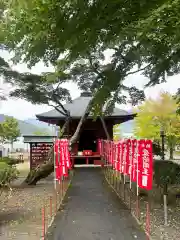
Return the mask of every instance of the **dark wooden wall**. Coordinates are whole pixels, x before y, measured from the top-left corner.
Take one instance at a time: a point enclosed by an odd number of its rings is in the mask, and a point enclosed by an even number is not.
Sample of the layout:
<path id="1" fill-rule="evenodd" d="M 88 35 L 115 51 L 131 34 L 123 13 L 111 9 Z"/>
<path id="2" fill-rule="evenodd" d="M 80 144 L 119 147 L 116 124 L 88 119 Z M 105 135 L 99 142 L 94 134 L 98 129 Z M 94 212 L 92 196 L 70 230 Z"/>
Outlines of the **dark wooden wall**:
<path id="1" fill-rule="evenodd" d="M 86 120 L 82 127 L 81 131 L 86 130 L 92 130 L 96 132 L 96 138 L 98 139 L 100 138 L 107 139 L 104 129 L 100 120 L 99 119 L 95 121 L 90 120 Z M 66 130 L 65 134 L 68 135 L 68 130 L 71 137 L 74 133 L 76 129 L 79 122 L 79 120 L 71 120 L 69 124 L 69 126 Z M 106 122 L 106 126 L 109 134 L 112 139 L 113 137 L 113 122 L 111 120 L 107 120 Z M 62 122 L 61 125 L 62 127 Z"/>

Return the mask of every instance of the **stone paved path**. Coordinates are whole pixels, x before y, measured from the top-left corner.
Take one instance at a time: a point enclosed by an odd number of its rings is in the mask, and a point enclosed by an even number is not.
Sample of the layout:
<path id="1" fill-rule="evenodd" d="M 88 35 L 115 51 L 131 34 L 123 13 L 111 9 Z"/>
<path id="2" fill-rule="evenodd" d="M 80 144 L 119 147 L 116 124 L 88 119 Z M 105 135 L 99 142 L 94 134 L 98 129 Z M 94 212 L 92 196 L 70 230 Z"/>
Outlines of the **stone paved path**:
<path id="1" fill-rule="evenodd" d="M 67 198 L 63 210 L 59 212 L 54 222 L 47 235 L 47 240 L 131 240 L 136 239 L 145 240 L 146 238 L 144 233 L 139 228 L 129 212 L 121 201 L 116 196 L 104 181 L 103 176 L 100 169 L 95 168 L 84 168 L 76 170 L 72 185 L 69 190 Z"/>

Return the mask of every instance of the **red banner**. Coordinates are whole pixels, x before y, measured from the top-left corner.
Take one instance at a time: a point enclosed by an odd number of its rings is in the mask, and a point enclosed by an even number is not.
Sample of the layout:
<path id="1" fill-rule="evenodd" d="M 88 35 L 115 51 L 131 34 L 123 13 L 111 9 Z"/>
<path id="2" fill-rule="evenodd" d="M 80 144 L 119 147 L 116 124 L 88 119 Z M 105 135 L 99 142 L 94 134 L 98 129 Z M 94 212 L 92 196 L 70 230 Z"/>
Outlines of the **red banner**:
<path id="1" fill-rule="evenodd" d="M 128 141 L 128 150 L 129 160 L 128 164 L 129 162 L 128 167 L 128 174 L 130 177 L 131 180 L 132 178 L 132 141 L 130 138 Z"/>
<path id="2" fill-rule="evenodd" d="M 122 142 L 118 142 L 118 171 L 121 172 L 122 171 L 121 166 L 122 168 Z"/>
<path id="3" fill-rule="evenodd" d="M 138 187 L 150 190 L 152 189 L 153 175 L 153 163 L 152 140 L 145 140 L 129 139 L 127 140 L 122 140 L 118 142 L 107 141 L 101 140 L 101 153 L 104 158 L 108 163 L 112 165 L 114 169 L 125 175 L 129 175 L 131 180 L 132 181 L 137 182 Z"/>
<path id="4" fill-rule="evenodd" d="M 113 157 L 114 151 L 114 145 L 112 141 L 110 141 L 110 162 L 113 167 L 113 161 L 114 161 Z"/>
<path id="5" fill-rule="evenodd" d="M 61 139 L 60 142 L 60 157 L 61 175 L 64 176 L 68 176 L 68 169 L 72 168 L 71 167 L 70 162 L 70 156 L 68 148 L 68 140 L 66 139 Z"/>
<path id="6" fill-rule="evenodd" d="M 60 172 L 60 168 L 59 153 L 59 140 L 56 140 L 54 146 L 55 160 L 55 172 L 56 180 L 60 180 L 60 176 L 61 176 Z"/>
<path id="7" fill-rule="evenodd" d="M 98 151 L 100 155 L 102 155 L 103 141 L 99 140 L 98 141 Z"/>
<path id="8" fill-rule="evenodd" d="M 126 154 L 127 150 L 126 147 L 126 141 L 123 141 L 122 144 L 121 160 L 121 173 L 126 174 L 126 166 L 127 168 L 126 161 Z"/>
<path id="9" fill-rule="evenodd" d="M 112 150 L 111 141 L 108 141 L 108 143 L 109 147 L 108 145 L 109 151 L 109 162 L 112 166 Z"/>
<path id="10" fill-rule="evenodd" d="M 66 163 L 65 153 L 64 142 L 62 138 L 61 140 L 59 140 L 60 155 L 60 172 L 61 176 L 68 176 L 68 173 Z"/>
<path id="11" fill-rule="evenodd" d="M 60 180 L 62 176 L 68 176 L 68 169 L 71 169 L 70 152 L 69 154 L 68 145 L 68 140 L 66 139 L 57 139 L 55 142 L 54 146 L 55 158 L 55 166 L 56 180 Z"/>
<path id="12" fill-rule="evenodd" d="M 66 140 L 65 149 L 65 154 L 66 164 L 68 169 L 71 169 L 72 165 L 71 167 L 70 155 L 69 148 L 69 144 L 68 140 Z"/>
<path id="13" fill-rule="evenodd" d="M 102 152 L 103 150 L 102 155 L 106 162 L 107 165 L 108 163 L 108 148 L 107 141 L 104 141 L 103 139 L 103 145 L 102 143 L 103 148 Z"/>
<path id="14" fill-rule="evenodd" d="M 105 147 L 106 157 L 108 164 L 110 163 L 110 146 L 109 141 L 105 141 L 106 145 Z"/>
<path id="15" fill-rule="evenodd" d="M 117 169 L 117 163 L 116 150 L 116 143 L 114 142 L 112 142 L 112 161 L 113 167 L 116 171 Z"/>
<path id="16" fill-rule="evenodd" d="M 131 141 L 129 138 L 126 142 L 126 166 L 125 173 L 126 175 L 130 175 L 131 162 L 130 159 L 130 153 Z"/>
<path id="17" fill-rule="evenodd" d="M 147 190 L 151 190 L 152 189 L 153 175 L 153 168 L 152 145 L 152 141 L 150 140 L 140 140 L 139 154 L 139 170 L 138 185 L 139 187 Z"/>
<path id="18" fill-rule="evenodd" d="M 132 152 L 132 169 L 131 180 L 135 182 L 136 182 L 137 178 L 137 174 L 138 158 L 138 142 L 135 138 L 134 140 L 133 138 L 131 146 Z"/>
<path id="19" fill-rule="evenodd" d="M 118 153 L 119 155 L 118 151 L 119 149 L 118 148 L 118 144 L 116 141 L 114 144 L 114 168 L 117 172 L 118 170 Z"/>

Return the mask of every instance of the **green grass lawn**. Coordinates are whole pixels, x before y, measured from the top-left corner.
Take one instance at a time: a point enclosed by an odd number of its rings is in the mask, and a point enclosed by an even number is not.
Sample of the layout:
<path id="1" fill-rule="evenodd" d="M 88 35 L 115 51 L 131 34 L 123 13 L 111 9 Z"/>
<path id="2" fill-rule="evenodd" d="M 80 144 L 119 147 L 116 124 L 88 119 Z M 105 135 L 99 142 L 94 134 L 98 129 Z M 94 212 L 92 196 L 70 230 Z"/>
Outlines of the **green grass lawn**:
<path id="1" fill-rule="evenodd" d="M 5 169 L 8 165 L 4 162 L 0 162 L 0 171 Z"/>
<path id="2" fill-rule="evenodd" d="M 175 154 L 176 155 L 180 156 L 180 151 L 176 151 Z"/>

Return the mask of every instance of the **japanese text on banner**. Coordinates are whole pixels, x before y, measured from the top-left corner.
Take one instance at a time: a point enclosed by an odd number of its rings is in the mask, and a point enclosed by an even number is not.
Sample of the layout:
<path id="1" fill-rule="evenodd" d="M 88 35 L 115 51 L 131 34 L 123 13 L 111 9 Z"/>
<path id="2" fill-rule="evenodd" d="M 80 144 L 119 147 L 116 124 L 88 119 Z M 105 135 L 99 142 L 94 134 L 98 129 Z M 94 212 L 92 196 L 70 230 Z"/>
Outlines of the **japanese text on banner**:
<path id="1" fill-rule="evenodd" d="M 147 190 L 151 190 L 152 189 L 153 175 L 153 166 L 152 159 L 153 161 L 152 152 L 152 141 L 150 140 L 140 140 L 140 149 L 139 156 L 140 154 L 139 171 L 139 178 L 138 183 L 139 187 Z"/>

